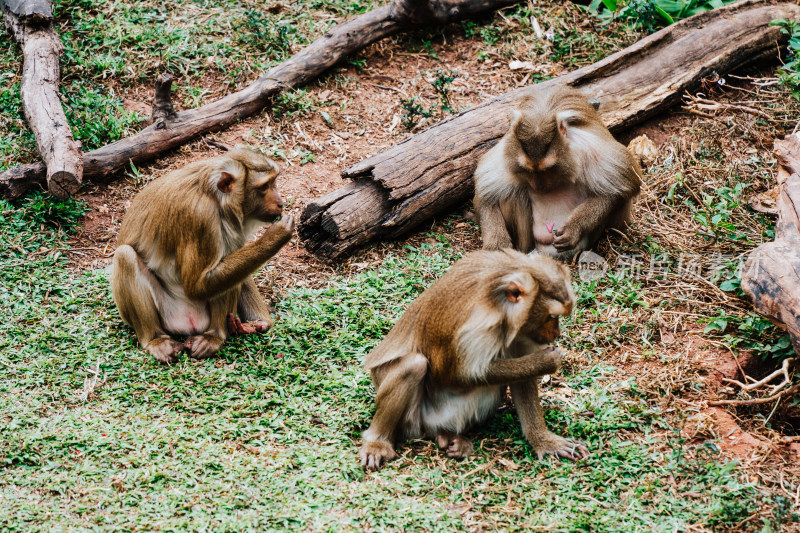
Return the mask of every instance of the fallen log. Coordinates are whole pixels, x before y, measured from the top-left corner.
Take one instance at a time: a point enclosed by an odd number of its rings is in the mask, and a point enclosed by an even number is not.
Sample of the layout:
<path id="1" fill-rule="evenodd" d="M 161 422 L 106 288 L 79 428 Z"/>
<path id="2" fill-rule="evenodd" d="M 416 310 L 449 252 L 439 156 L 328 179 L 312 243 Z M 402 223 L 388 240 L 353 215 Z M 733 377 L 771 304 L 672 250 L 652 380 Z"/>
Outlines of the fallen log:
<path id="1" fill-rule="evenodd" d="M 50 0 L 3 0 L 3 14 L 6 26 L 20 46 L 23 54 L 23 70 L 20 90 L 26 119 L 35 137 L 38 149 L 44 163 L 38 170 L 43 173 L 49 190 L 56 196 L 63 198 L 76 192 L 82 181 L 83 162 L 80 143 L 74 139 L 61 104 L 59 93 L 59 59 L 63 49 L 63 45 L 53 26 L 52 7 Z"/>
<path id="2" fill-rule="evenodd" d="M 776 204 L 779 218 L 775 230 L 775 240 L 761 245 L 750 254 L 744 268 L 741 285 L 744 292 L 752 301 L 756 310 L 774 322 L 784 327 L 789 333 L 795 353 L 800 354 L 800 134 L 794 134 L 775 142 L 775 152 L 778 158 L 779 166 Z"/>
<path id="3" fill-rule="evenodd" d="M 786 40 L 778 28 L 768 24 L 776 18 L 800 19 L 800 7 L 789 3 L 775 4 L 767 0 L 749 0 L 704 13 L 674 24 L 601 61 L 556 79 L 512 91 L 448 119 L 346 169 L 341 174 L 354 181 L 308 205 L 301 216 L 299 234 L 307 249 L 320 256 L 332 259 L 341 258 L 371 240 L 396 238 L 469 198 L 473 191 L 472 174 L 479 157 L 496 143 L 509 127 L 510 112 L 523 96 L 553 83 L 565 83 L 585 90 L 587 94 L 602 102 L 600 110 L 604 120 L 614 133 L 627 128 L 666 109 L 679 101 L 683 92 L 694 88 L 713 72 L 723 74 L 764 58 L 777 59 L 778 43 Z"/>
<path id="4" fill-rule="evenodd" d="M 223 129 L 246 117 L 258 112 L 268 105 L 270 98 L 287 89 L 303 86 L 350 54 L 391 35 L 425 24 L 452 22 L 515 4 L 516 0 L 395 0 L 392 4 L 374 10 L 333 28 L 306 48 L 285 62 L 270 69 L 250 85 L 219 100 L 191 110 L 175 113 L 169 100 L 169 83 L 159 85 L 154 110 L 160 113 L 149 126 L 138 133 L 83 155 L 83 174 L 86 179 L 109 181 L 130 162 L 137 163 L 151 159 L 202 134 Z M 0 196 L 9 199 L 18 198 L 32 188 L 44 183 L 44 166 L 38 162 L 10 169 L 0 174 Z"/>

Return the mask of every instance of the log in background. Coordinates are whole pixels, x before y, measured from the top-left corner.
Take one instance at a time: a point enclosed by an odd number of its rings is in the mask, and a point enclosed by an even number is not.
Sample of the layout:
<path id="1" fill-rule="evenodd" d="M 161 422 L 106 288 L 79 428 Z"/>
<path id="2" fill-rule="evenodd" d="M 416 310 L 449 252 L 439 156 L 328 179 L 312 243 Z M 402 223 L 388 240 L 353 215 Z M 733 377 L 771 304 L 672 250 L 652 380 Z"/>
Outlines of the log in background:
<path id="1" fill-rule="evenodd" d="M 676 104 L 684 92 L 698 87 L 702 80 L 715 72 L 722 75 L 760 59 L 777 59 L 781 43 L 787 40 L 778 27 L 768 25 L 773 19 L 800 19 L 800 7 L 789 3 L 776 4 L 762 0 L 748 0 L 678 22 L 599 62 L 550 81 L 509 92 L 442 122 L 348 168 L 341 174 L 354 181 L 308 205 L 302 215 L 298 230 L 305 246 L 316 255 L 331 259 L 339 259 L 372 240 L 396 238 L 470 198 L 473 192 L 472 175 L 479 157 L 495 144 L 509 127 L 510 112 L 523 96 L 553 83 L 565 83 L 585 90 L 587 95 L 600 100 L 603 119 L 613 132 L 632 126 Z"/>
<path id="2" fill-rule="evenodd" d="M 391 35 L 428 24 L 442 24 L 460 20 L 515 4 L 516 0 L 395 0 L 390 4 L 359 16 L 335 27 L 285 62 L 273 67 L 244 89 L 201 107 L 176 113 L 163 113 L 153 117 L 153 123 L 137 133 L 83 155 L 83 178 L 106 183 L 119 176 L 120 171 L 132 162 L 136 164 L 152 159 L 203 134 L 228 127 L 266 107 L 274 96 L 287 89 L 304 86 L 348 55 Z M 46 166 L 41 162 L 17 166 L 0 173 L 0 196 L 6 199 L 19 198 L 32 189 L 46 184 Z M 159 95 L 156 109 L 165 110 L 169 87 Z"/>

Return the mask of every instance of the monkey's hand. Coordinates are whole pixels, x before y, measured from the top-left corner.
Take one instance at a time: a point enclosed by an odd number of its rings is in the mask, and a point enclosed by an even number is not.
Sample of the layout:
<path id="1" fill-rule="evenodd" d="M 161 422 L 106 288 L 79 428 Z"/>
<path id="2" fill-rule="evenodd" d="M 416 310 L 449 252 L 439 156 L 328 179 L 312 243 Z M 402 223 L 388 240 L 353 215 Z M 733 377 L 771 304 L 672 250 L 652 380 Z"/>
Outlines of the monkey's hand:
<path id="1" fill-rule="evenodd" d="M 566 252 L 575 248 L 579 243 L 582 237 L 582 230 L 576 225 L 568 222 L 567 225 L 559 230 L 554 230 L 554 239 L 553 244 L 557 252 Z"/>
<path id="2" fill-rule="evenodd" d="M 539 357 L 543 366 L 543 374 L 553 374 L 559 370 L 563 358 L 563 354 L 560 348 L 555 346 L 548 346 L 538 353 L 538 357 Z"/>
<path id="3" fill-rule="evenodd" d="M 251 322 L 244 322 L 232 313 L 228 313 L 227 320 L 229 333 L 234 336 L 241 334 L 261 333 L 265 332 L 273 325 L 263 320 L 249 321 Z"/>
<path id="4" fill-rule="evenodd" d="M 573 461 L 586 457 L 589 453 L 588 449 L 584 443 L 577 440 L 561 437 L 547 430 L 528 439 L 540 460 L 549 455 L 557 457 L 562 457 Z"/>
<path id="5" fill-rule="evenodd" d="M 286 215 L 279 220 L 273 223 L 264 233 L 261 238 L 268 241 L 277 241 L 281 246 L 290 240 L 294 232 L 295 226 L 294 218 L 290 215 Z"/>
<path id="6" fill-rule="evenodd" d="M 442 433 L 436 436 L 436 441 L 439 448 L 445 450 L 448 457 L 463 459 L 470 456 L 474 449 L 473 443 L 468 439 L 460 435 L 452 433 Z"/>
<path id="7" fill-rule="evenodd" d="M 359 456 L 361 461 L 361 465 L 367 470 L 371 470 L 375 471 L 380 469 L 383 463 L 395 458 L 396 456 L 393 446 L 390 442 L 381 440 L 374 440 L 372 441 L 365 441 L 362 445 L 359 451 Z"/>

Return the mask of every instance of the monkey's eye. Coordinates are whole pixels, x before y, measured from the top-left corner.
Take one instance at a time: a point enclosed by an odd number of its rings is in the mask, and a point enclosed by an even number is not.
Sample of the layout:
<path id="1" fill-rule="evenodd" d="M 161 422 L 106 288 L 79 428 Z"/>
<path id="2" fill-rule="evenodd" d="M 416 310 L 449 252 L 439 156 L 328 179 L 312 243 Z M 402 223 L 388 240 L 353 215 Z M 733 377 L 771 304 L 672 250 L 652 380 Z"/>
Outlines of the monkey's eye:
<path id="1" fill-rule="evenodd" d="M 268 182 L 262 185 L 257 188 L 260 192 L 265 193 L 269 188 L 271 184 L 271 182 Z"/>
<path id="2" fill-rule="evenodd" d="M 522 294 L 520 290 L 515 288 L 510 291 L 510 293 L 515 299 L 520 298 L 521 294 Z"/>

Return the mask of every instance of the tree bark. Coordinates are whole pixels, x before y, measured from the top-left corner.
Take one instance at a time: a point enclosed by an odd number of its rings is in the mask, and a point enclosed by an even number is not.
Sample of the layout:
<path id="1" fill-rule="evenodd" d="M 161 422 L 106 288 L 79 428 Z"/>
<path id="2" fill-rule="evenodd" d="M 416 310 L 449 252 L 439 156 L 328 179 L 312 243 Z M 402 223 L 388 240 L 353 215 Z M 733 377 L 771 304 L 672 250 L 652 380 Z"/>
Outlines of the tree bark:
<path id="1" fill-rule="evenodd" d="M 38 149 L 46 165 L 36 168 L 44 174 L 48 188 L 55 196 L 63 198 L 76 192 L 82 181 L 83 162 L 80 143 L 74 139 L 62 107 L 59 95 L 59 59 L 64 47 L 52 24 L 52 7 L 49 0 L 3 0 L 3 13 L 6 26 L 23 50 L 23 71 L 20 91 L 26 118 L 35 136 Z"/>
<path id="2" fill-rule="evenodd" d="M 794 134 L 786 137 L 783 141 L 775 141 L 775 152 L 779 161 L 777 206 L 779 217 L 775 233 L 775 241 L 761 245 L 750 254 L 744 268 L 742 279 L 742 289 L 753 302 L 756 310 L 787 330 L 792 341 L 795 353 L 800 354 L 800 134 Z"/>
<path id="3" fill-rule="evenodd" d="M 153 123 L 138 133 L 83 155 L 84 177 L 99 181 L 109 181 L 130 162 L 137 163 L 151 159 L 202 134 L 225 128 L 250 115 L 257 113 L 267 105 L 270 98 L 287 89 L 305 85 L 348 55 L 393 34 L 424 24 L 450 22 L 515 4 L 517 0 L 430 0 L 395 0 L 392 4 L 379 8 L 333 28 L 302 51 L 263 74 L 253 83 L 244 89 L 212 103 L 191 110 L 154 117 Z M 0 195 L 7 199 L 17 198 L 32 188 L 45 182 L 41 164 L 35 163 L 14 168 L 0 174 Z M 169 87 L 160 86 L 157 98 L 164 102 L 164 92 L 169 93 Z"/>
<path id="4" fill-rule="evenodd" d="M 556 83 L 564 83 L 583 89 L 590 97 L 600 100 L 603 119 L 613 132 L 627 128 L 666 109 L 679 101 L 683 92 L 699 86 L 702 80 L 714 72 L 722 75 L 753 61 L 766 58 L 777 59 L 780 43 L 786 40 L 777 27 L 768 24 L 776 18 L 798 19 L 800 7 L 789 3 L 775 4 L 767 0 L 749 0 L 695 16 L 674 24 L 599 62 L 553 80 L 509 92 L 442 122 L 348 168 L 341 174 L 355 181 L 307 205 L 301 217 L 299 233 L 307 249 L 320 256 L 332 259 L 341 258 L 371 240 L 395 238 L 469 198 L 473 191 L 472 175 L 478 159 L 504 135 L 510 125 L 510 112 L 524 95 Z"/>

